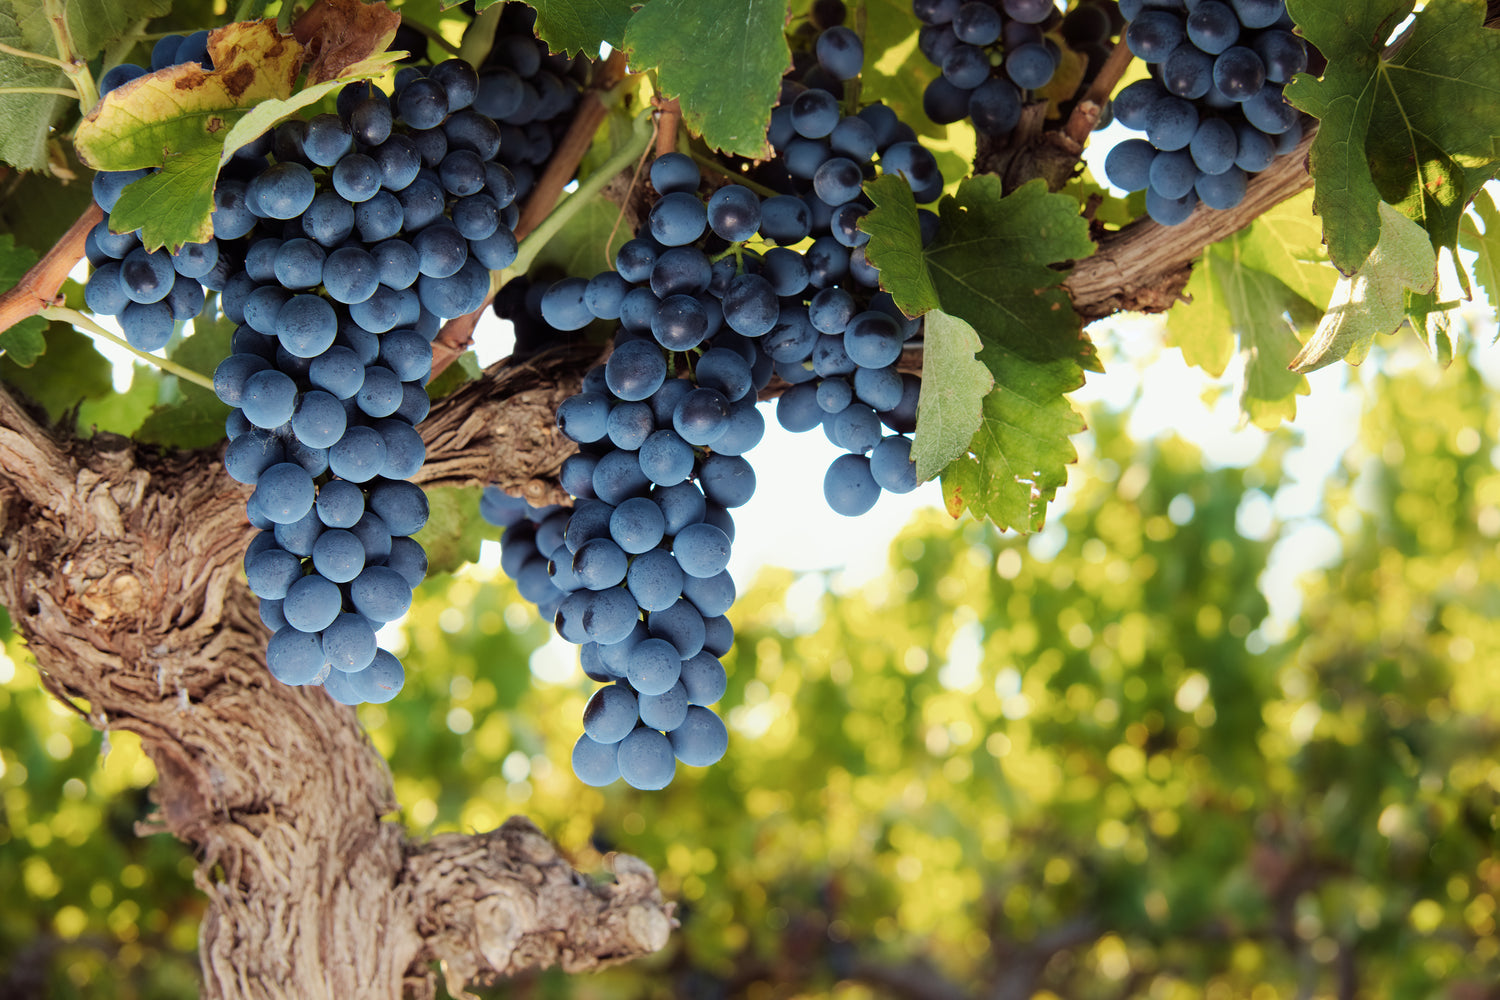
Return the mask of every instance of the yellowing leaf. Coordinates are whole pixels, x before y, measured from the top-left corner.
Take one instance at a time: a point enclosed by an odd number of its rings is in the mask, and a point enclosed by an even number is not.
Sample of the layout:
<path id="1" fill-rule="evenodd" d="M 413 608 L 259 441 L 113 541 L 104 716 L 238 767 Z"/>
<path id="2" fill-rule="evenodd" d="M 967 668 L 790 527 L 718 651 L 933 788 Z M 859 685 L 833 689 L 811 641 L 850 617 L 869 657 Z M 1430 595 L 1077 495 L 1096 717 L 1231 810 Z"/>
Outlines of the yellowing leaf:
<path id="1" fill-rule="evenodd" d="M 1378 241 L 1361 268 L 1353 276 L 1340 278 L 1326 313 L 1311 340 L 1291 364 L 1294 371 L 1307 373 L 1344 358 L 1355 364 L 1363 360 L 1377 334 L 1394 332 L 1405 318 L 1405 288 L 1425 294 L 1436 285 L 1436 256 L 1423 228 L 1384 202 L 1378 206 L 1382 224 Z"/>

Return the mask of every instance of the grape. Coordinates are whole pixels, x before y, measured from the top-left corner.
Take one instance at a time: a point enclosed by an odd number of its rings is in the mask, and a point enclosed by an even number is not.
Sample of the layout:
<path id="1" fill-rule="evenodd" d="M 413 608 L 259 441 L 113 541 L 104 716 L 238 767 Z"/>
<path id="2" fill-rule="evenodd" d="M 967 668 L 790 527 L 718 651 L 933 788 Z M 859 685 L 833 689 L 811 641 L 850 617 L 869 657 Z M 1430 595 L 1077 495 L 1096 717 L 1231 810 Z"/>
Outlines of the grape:
<path id="1" fill-rule="evenodd" d="M 272 675 L 281 683 L 295 686 L 308 684 L 319 676 L 327 662 L 322 646 L 321 638 L 316 634 L 298 630 L 289 625 L 277 631 L 268 641 L 266 655 L 267 665 Z"/>
<path id="2" fill-rule="evenodd" d="M 1231 166 L 1228 170 L 1216 175 L 1204 174 L 1198 178 L 1195 187 L 1198 198 L 1208 207 L 1220 210 L 1226 210 L 1238 206 L 1245 196 L 1247 178 L 1244 170 Z"/>
<path id="3" fill-rule="evenodd" d="M 663 196 L 677 192 L 690 193 L 695 192 L 701 180 L 699 170 L 689 157 L 684 154 L 673 152 L 658 157 L 653 161 L 650 170 L 650 179 L 653 187 Z"/>
<path id="4" fill-rule="evenodd" d="M 1184 43 L 1172 52 L 1162 64 L 1162 82 L 1170 93 L 1190 100 L 1205 97 L 1214 85 L 1214 59 L 1190 43 Z"/>
<path id="5" fill-rule="evenodd" d="M 351 684 L 357 696 L 366 703 L 377 704 L 388 702 L 398 694 L 404 685 L 404 670 L 394 655 L 383 649 L 377 649 L 373 662 L 366 669 L 350 675 Z"/>
<path id="6" fill-rule="evenodd" d="M 666 366 L 659 350 L 654 344 L 644 341 L 632 341 L 618 345 L 606 364 L 606 381 L 611 392 L 623 400 L 634 401 L 647 399 L 662 385 L 666 377 Z"/>
<path id="7" fill-rule="evenodd" d="M 879 498 L 880 488 L 871 474 L 869 459 L 862 455 L 846 454 L 834 460 L 825 476 L 824 485 L 824 496 L 830 507 L 837 513 L 847 516 L 857 516 L 870 510 Z"/>
<path id="8" fill-rule="evenodd" d="M 1242 24 L 1250 28 L 1266 28 L 1276 23 L 1285 11 L 1284 0 L 1230 0 L 1235 13 Z"/>
<path id="9" fill-rule="evenodd" d="M 857 34 L 849 28 L 838 26 L 829 28 L 820 34 L 815 44 L 815 50 L 819 64 L 837 80 L 851 80 L 860 74 L 864 59 L 863 46 Z"/>
<path id="10" fill-rule="evenodd" d="M 1153 220 L 1163 225 L 1178 225 L 1185 221 L 1197 205 L 1197 196 L 1191 191 L 1182 197 L 1175 199 L 1169 199 L 1148 188 L 1146 202 L 1147 212 Z"/>
<path id="11" fill-rule="evenodd" d="M 1244 102 L 1242 107 L 1246 120 L 1260 131 L 1273 135 L 1280 135 L 1292 129 L 1297 122 L 1297 111 L 1283 98 L 1280 87 L 1267 85 Z"/>
<path id="12" fill-rule="evenodd" d="M 676 761 L 672 744 L 666 736 L 653 729 L 643 727 L 632 732 L 618 744 L 617 758 L 620 777 L 632 787 L 644 790 L 656 790 L 666 787 L 674 777 Z"/>
<path id="13" fill-rule="evenodd" d="M 692 391 L 677 404 L 672 416 L 673 430 L 688 444 L 698 446 L 709 446 L 728 430 L 729 403 L 722 393 L 710 388 L 699 388 Z"/>
<path id="14" fill-rule="evenodd" d="M 1207 119 L 1201 123 L 1189 147 L 1194 164 L 1205 174 L 1215 175 L 1223 173 L 1233 167 L 1238 150 L 1235 129 L 1224 119 Z"/>
<path id="15" fill-rule="evenodd" d="M 727 749 L 728 740 L 727 731 L 718 716 L 708 708 L 693 704 L 687 709 L 683 723 L 669 733 L 668 738 L 672 751 L 677 759 L 690 766 L 709 766 L 722 758 Z M 644 729 L 637 732 L 654 732 Z"/>
<path id="16" fill-rule="evenodd" d="M 285 220 L 295 218 L 308 208 L 316 193 L 316 182 L 308 168 L 297 162 L 281 162 L 269 167 L 252 181 L 249 190 L 249 196 L 266 217 Z"/>
<path id="17" fill-rule="evenodd" d="M 952 30 L 961 42 L 976 46 L 986 46 L 1000 39 L 1002 20 L 1000 14 L 986 2 L 967 2 L 960 7 L 952 21 Z"/>
<path id="18" fill-rule="evenodd" d="M 1114 116 L 1128 128 L 1135 130 L 1145 130 L 1150 109 L 1161 98 L 1167 96 L 1166 91 L 1153 79 L 1143 79 L 1127 85 L 1113 99 Z"/>
<path id="19" fill-rule="evenodd" d="M 1266 80 L 1265 65 L 1252 49 L 1242 46 L 1234 46 L 1227 49 L 1216 58 L 1213 68 L 1213 84 L 1218 91 L 1233 102 L 1245 101 L 1260 92 Z"/>
<path id="20" fill-rule="evenodd" d="M 393 569 L 383 566 L 366 566 L 349 586 L 349 598 L 358 612 L 373 621 L 382 623 L 395 620 L 405 613 L 411 602 L 411 588 L 403 577 Z"/>
<path id="21" fill-rule="evenodd" d="M 288 588 L 282 607 L 282 612 L 290 626 L 304 632 L 317 633 L 327 628 L 339 615 L 342 603 L 342 593 L 336 584 L 315 573 L 300 578 Z"/>
<path id="22" fill-rule="evenodd" d="M 1007 80 L 993 78 L 978 86 L 969 97 L 969 114 L 979 132 L 991 135 L 1003 135 L 1014 129 L 1019 122 L 1022 106 L 1022 96 L 1017 87 Z"/>
<path id="23" fill-rule="evenodd" d="M 1155 102 L 1147 113 L 1146 130 L 1148 141 L 1159 150 L 1167 151 L 1178 150 L 1187 146 L 1196 132 L 1199 122 L 1198 114 L 1192 103 L 1177 97 L 1164 97 Z"/>
<path id="24" fill-rule="evenodd" d="M 689 705 L 685 688 L 680 680 L 671 688 L 661 695 L 643 695 L 638 699 L 639 720 L 652 730 L 673 730 L 684 722 Z"/>
<path id="25" fill-rule="evenodd" d="M 662 611 L 674 604 L 681 594 L 685 576 L 677 560 L 668 551 L 653 549 L 643 553 L 633 560 L 627 573 L 627 586 L 640 608 L 648 613 Z"/>
<path id="26" fill-rule="evenodd" d="M 675 294 L 667 297 L 660 302 L 650 322 L 650 329 L 658 344 L 671 351 L 687 351 L 700 345 L 709 332 L 709 318 L 703 304 L 691 295 Z"/>
<path id="27" fill-rule="evenodd" d="M 694 194 L 682 190 L 665 195 L 653 207 L 649 216 L 649 225 L 652 237 L 665 246 L 681 246 L 691 243 L 699 238 L 707 226 L 706 210 L 703 204 Z"/>
<path id="28" fill-rule="evenodd" d="M 1153 160 L 1150 169 L 1150 189 L 1162 197 L 1169 199 L 1181 198 L 1193 189 L 1194 184 L 1199 176 L 1199 171 L 1189 153 L 1184 150 L 1162 151 Z"/>
<path id="29" fill-rule="evenodd" d="M 841 117 L 837 99 L 826 90 L 813 88 L 804 91 L 793 100 L 791 107 L 791 121 L 796 133 L 808 139 L 818 139 L 830 135 Z"/>
<path id="30" fill-rule="evenodd" d="M 584 709 L 583 718 L 584 732 L 589 739 L 601 744 L 612 744 L 620 742 L 634 729 L 638 716 L 638 704 L 636 695 L 629 688 L 617 685 L 610 685 L 596 690 Z"/>
<path id="31" fill-rule="evenodd" d="M 714 654 L 706 650 L 682 662 L 679 681 L 683 685 L 689 705 L 705 706 L 717 702 L 723 695 L 727 686 L 727 678 L 723 667 Z"/>
<path id="32" fill-rule="evenodd" d="M 911 440 L 900 436 L 891 436 L 883 439 L 875 446 L 870 455 L 870 473 L 879 487 L 889 492 L 900 494 L 911 492 L 918 484 L 914 464 L 910 456 Z"/>
<path id="33" fill-rule="evenodd" d="M 595 787 L 602 787 L 610 784 L 622 776 L 617 761 L 618 744 L 601 744 L 593 740 L 585 733 L 580 736 L 573 749 L 571 759 L 575 775 L 585 784 Z"/>
<path id="34" fill-rule="evenodd" d="M 623 552 L 633 555 L 647 553 L 661 543 L 665 533 L 665 518 L 659 506 L 651 499 L 644 497 L 635 497 L 624 500 L 612 513 L 609 519 L 609 535 Z"/>
<path id="35" fill-rule="evenodd" d="M 1149 174 L 1152 163 L 1159 153 L 1149 142 L 1139 139 L 1127 139 L 1114 146 L 1106 157 L 1104 168 L 1110 183 L 1129 192 L 1145 189 L 1149 182 Z"/>
<path id="36" fill-rule="evenodd" d="M 1240 22 L 1233 9 L 1219 0 L 1201 0 L 1187 17 L 1186 30 L 1189 40 L 1202 51 L 1210 55 L 1218 55 L 1236 43 L 1240 34 Z"/>
<path id="37" fill-rule="evenodd" d="M 1265 77 L 1268 82 L 1282 84 L 1289 82 L 1294 75 L 1307 69 L 1307 51 L 1301 40 L 1289 32 L 1280 30 L 1267 30 L 1258 35 L 1253 43 L 1252 48 L 1261 59 L 1265 67 Z"/>

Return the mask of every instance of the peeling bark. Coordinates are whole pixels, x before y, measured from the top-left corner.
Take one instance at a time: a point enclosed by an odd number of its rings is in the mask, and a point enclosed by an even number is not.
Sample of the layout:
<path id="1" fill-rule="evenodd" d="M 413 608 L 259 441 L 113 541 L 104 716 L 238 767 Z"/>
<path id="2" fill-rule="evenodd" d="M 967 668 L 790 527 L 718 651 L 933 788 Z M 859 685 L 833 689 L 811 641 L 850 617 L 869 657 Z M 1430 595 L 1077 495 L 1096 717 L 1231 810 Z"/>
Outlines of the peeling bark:
<path id="1" fill-rule="evenodd" d="M 36 658 L 43 685 L 101 729 L 135 731 L 160 774 L 152 795 L 160 810 L 142 832 L 166 831 L 191 844 L 200 862 L 194 879 L 209 899 L 200 939 L 206 998 L 432 997 L 437 986 L 429 964 L 439 962 L 456 996 L 466 983 L 555 963 L 576 972 L 628 960 L 663 947 L 673 922 L 650 869 L 634 858 L 616 857 L 614 883 L 596 884 L 573 870 L 537 828 L 518 816 L 491 833 L 412 842 L 400 826 L 381 819 L 396 809 L 389 771 L 350 709 L 333 703 L 320 689 L 290 688 L 273 681 L 263 663 L 265 632 L 239 568 L 251 532 L 242 509 L 249 490 L 223 474 L 219 449 L 162 456 L 111 434 L 87 442 L 49 432 L 0 387 L 0 598 Z M 423 481 L 451 485 L 495 481 L 545 500 L 566 444 L 553 428 L 552 408 L 589 360 L 576 351 L 494 371 L 436 406 L 425 428 L 432 456 Z"/>

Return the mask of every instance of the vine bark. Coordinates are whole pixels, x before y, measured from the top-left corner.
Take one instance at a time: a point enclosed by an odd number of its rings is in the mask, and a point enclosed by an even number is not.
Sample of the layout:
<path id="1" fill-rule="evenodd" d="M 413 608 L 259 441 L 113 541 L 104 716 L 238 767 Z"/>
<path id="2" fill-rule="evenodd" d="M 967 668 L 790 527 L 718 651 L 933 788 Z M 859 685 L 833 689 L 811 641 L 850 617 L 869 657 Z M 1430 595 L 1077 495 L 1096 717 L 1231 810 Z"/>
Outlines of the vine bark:
<path id="1" fill-rule="evenodd" d="M 616 856 L 613 882 L 596 884 L 573 870 L 541 832 L 520 816 L 493 832 L 417 842 L 384 817 L 396 809 L 389 771 L 349 708 L 336 705 L 318 689 L 287 688 L 270 678 L 263 661 L 265 633 L 238 566 L 251 532 L 242 512 L 248 490 L 223 474 L 218 449 L 162 456 L 112 434 L 85 441 L 43 427 L 4 387 L 0 392 L 0 598 L 35 656 L 43 686 L 99 729 L 137 732 L 160 775 L 152 794 L 160 810 L 143 832 L 169 832 L 190 844 L 199 860 L 195 879 L 210 901 L 200 936 L 205 996 L 215 998 L 434 997 L 438 962 L 456 996 L 469 983 L 548 964 L 583 972 L 663 948 L 674 920 L 649 868 L 635 858 Z M 502 368 L 436 406 L 426 430 L 432 455 L 423 480 L 447 484 L 500 481 L 530 495 L 539 493 L 564 450 L 549 417 L 558 396 L 577 387 L 565 374 L 583 363 L 577 355 L 562 355 Z"/>

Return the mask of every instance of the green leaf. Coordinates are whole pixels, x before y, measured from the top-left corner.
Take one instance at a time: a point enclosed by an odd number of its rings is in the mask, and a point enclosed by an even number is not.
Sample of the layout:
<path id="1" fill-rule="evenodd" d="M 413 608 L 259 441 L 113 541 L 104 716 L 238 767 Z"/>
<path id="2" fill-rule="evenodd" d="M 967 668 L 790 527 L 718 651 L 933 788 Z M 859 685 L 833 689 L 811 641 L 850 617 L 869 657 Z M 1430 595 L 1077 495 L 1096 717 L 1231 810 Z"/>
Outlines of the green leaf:
<path id="1" fill-rule="evenodd" d="M 1287 317 L 1288 312 L 1302 312 L 1296 308 L 1296 297 L 1286 285 L 1267 272 L 1246 266 L 1238 255 L 1239 243 L 1233 242 L 1209 248 L 1206 264 L 1221 289 L 1231 329 L 1238 338 L 1240 353 L 1244 355 L 1244 369 L 1240 384 L 1239 399 L 1242 412 L 1255 425 L 1269 430 L 1296 416 L 1296 396 L 1310 392 L 1305 376 L 1288 370 L 1288 361 L 1301 349 L 1293 324 Z"/>
<path id="2" fill-rule="evenodd" d="M 626 29 L 624 43 L 633 70 L 657 69 L 660 88 L 665 95 L 679 99 L 686 125 L 712 148 L 756 159 L 769 153 L 766 137 L 771 109 L 777 100 L 782 76 L 792 63 L 783 30 L 787 7 L 785 0 L 654 0 L 635 13 Z"/>
<path id="3" fill-rule="evenodd" d="M 621 221 L 621 209 L 607 198 L 594 198 L 584 205 L 547 242 L 532 261 L 529 270 L 533 273 L 544 267 L 555 267 L 568 275 L 591 276 L 612 268 L 616 252 L 631 236 L 629 226 Z"/>
<path id="4" fill-rule="evenodd" d="M 59 421 L 68 410 L 86 400 L 101 398 L 112 393 L 111 365 L 95 348 L 91 339 L 63 323 L 48 323 L 46 338 L 49 350 L 29 368 L 21 368 L 9 356 L 0 356 L 0 379 L 43 407 L 52 421 Z"/>
<path id="5" fill-rule="evenodd" d="M 909 123 L 920 134 L 936 138 L 947 137 L 947 128 L 933 123 L 923 111 L 922 99 L 925 88 L 942 72 L 918 49 L 918 22 L 913 18 L 910 0 L 866 0 L 865 62 L 861 76 L 861 100 L 868 102 L 880 101 L 890 106 L 902 121 Z"/>
<path id="6" fill-rule="evenodd" d="M 30 368 L 45 351 L 45 332 L 48 322 L 40 317 L 32 316 L 18 322 L 0 333 L 0 353 L 8 357 L 20 367 Z M 28 247 L 16 245 L 14 235 L 0 232 L 0 289 L 14 288 L 30 268 L 36 264 L 39 258 L 37 253 Z"/>
<path id="7" fill-rule="evenodd" d="M 0 0 L 0 43 L 19 50 L 57 58 L 74 57 L 87 62 L 131 30 L 138 21 L 167 14 L 170 0 L 69 0 L 64 4 L 70 53 L 60 53 L 42 0 Z M 0 94 L 0 160 L 29 171 L 47 169 L 46 145 L 51 124 L 76 100 L 56 94 Z M 71 88 L 70 79 L 56 66 L 7 54 L 0 54 L 0 79 L 6 87 Z"/>
<path id="8" fill-rule="evenodd" d="M 1284 91 L 1291 103 L 1322 120 L 1310 153 L 1316 205 L 1334 264 L 1347 276 L 1359 270 L 1381 237 L 1380 202 L 1389 203 L 1426 229 L 1433 247 L 1455 247 L 1462 210 L 1500 162 L 1495 141 L 1500 137 L 1500 33 L 1483 28 L 1486 6 L 1483 0 L 1432 0 L 1415 17 L 1409 36 L 1389 60 L 1380 53 L 1387 37 L 1413 9 L 1413 0 L 1375 0 L 1357 5 L 1338 0 L 1289 0 L 1288 8 L 1302 33 L 1329 59 L 1322 79 L 1300 74 Z"/>
<path id="9" fill-rule="evenodd" d="M 125 392 L 114 392 L 100 399 L 86 401 L 79 407 L 76 424 L 80 435 L 86 437 L 102 432 L 131 436 L 135 435 L 156 403 L 161 389 L 162 379 L 157 369 L 141 364 L 134 364 L 130 387 Z"/>
<path id="10" fill-rule="evenodd" d="M 616 48 L 623 48 L 626 28 L 631 18 L 634 0 L 530 0 L 530 5 L 537 11 L 536 32 L 553 53 L 582 54 L 591 58 L 597 56 L 604 41 Z"/>
<path id="11" fill-rule="evenodd" d="M 1085 429 L 1085 423 L 1064 395 L 1083 384 L 1078 363 L 1065 359 L 1035 361 L 1016 354 L 999 352 L 987 362 L 998 387 L 984 398 L 981 425 L 970 444 L 971 455 L 954 461 L 942 471 L 943 493 L 948 510 L 955 518 L 966 509 L 977 518 L 987 517 L 1001 527 L 1027 531 L 1039 530 L 1045 524 L 1046 506 L 1066 480 L 1066 466 L 1078 460 L 1069 438 Z"/>
<path id="12" fill-rule="evenodd" d="M 918 480 L 925 481 L 932 478 L 951 462 L 965 455 L 981 421 L 983 400 L 995 385 L 994 375 L 974 356 L 983 346 L 979 336 L 967 322 L 936 309 L 924 314 L 923 390 L 919 396 L 916 431 L 913 438 L 912 455 Z"/>
<path id="13" fill-rule="evenodd" d="M 166 405 L 155 406 L 141 424 L 135 436 L 137 440 L 172 448 L 189 449 L 213 446 L 223 439 L 229 408 L 211 391 L 190 382 L 176 380 L 181 401 Z M 210 375 L 222 359 L 228 356 L 235 324 L 221 315 L 212 321 L 208 318 L 213 313 L 207 310 L 194 321 L 194 333 L 185 339 L 168 355 L 172 360 L 191 370 Z"/>
<path id="14" fill-rule="evenodd" d="M 1407 293 L 1405 299 L 1405 311 L 1414 331 L 1436 363 L 1445 368 L 1451 364 L 1457 351 L 1458 339 L 1454 326 L 1454 320 L 1458 314 L 1460 302 L 1440 302 L 1435 288 L 1431 293 Z"/>
<path id="15" fill-rule="evenodd" d="M 1326 313 L 1309 343 L 1291 364 L 1296 372 L 1310 372 L 1345 357 L 1355 365 L 1364 359 L 1377 334 L 1394 332 L 1405 318 L 1405 288 L 1425 294 L 1436 285 L 1436 254 L 1421 227 L 1382 201 L 1378 207 L 1382 222 L 1379 240 L 1357 273 L 1340 279 Z"/>
<path id="16" fill-rule="evenodd" d="M 429 577 L 453 571 L 465 563 L 477 561 L 481 541 L 491 533 L 483 519 L 475 515 L 475 490 L 471 488 L 444 487 L 426 489 L 430 512 L 427 524 L 413 537 L 426 549 Z"/>
<path id="17" fill-rule="evenodd" d="M 1312 191 L 1306 191 L 1275 206 L 1255 219 L 1252 225 L 1241 232 L 1237 240 L 1239 258 L 1245 266 L 1257 269 L 1275 277 L 1307 302 L 1320 310 L 1328 303 L 1339 277 L 1338 271 L 1331 265 L 1326 248 L 1322 244 L 1319 222 L 1314 214 Z"/>
<path id="18" fill-rule="evenodd" d="M 1206 256 L 1193 270 L 1189 281 L 1182 292 L 1186 301 L 1175 304 L 1166 314 L 1166 346 L 1180 349 L 1185 363 L 1203 370 L 1214 377 L 1222 376 L 1235 353 L 1236 336 L 1225 298 L 1210 258 Z"/>
<path id="19" fill-rule="evenodd" d="M 1466 216 L 1460 227 L 1460 246 L 1478 255 L 1474 263 L 1474 277 L 1484 290 L 1492 309 L 1500 315 L 1500 213 L 1490 191 L 1483 191 L 1473 204 L 1473 213 L 1485 227 L 1482 235 L 1473 217 Z"/>
<path id="20" fill-rule="evenodd" d="M 1002 526 L 1034 531 L 1044 523 L 1045 507 L 1066 479 L 1066 465 L 1077 459 L 1068 437 L 1085 426 L 1064 395 L 1082 385 L 1084 367 L 1097 365 L 1092 345 L 1082 336 L 1080 322 L 1060 284 L 1066 272 L 1051 265 L 1087 256 L 1095 250 L 1074 198 L 1048 193 L 1044 181 L 1033 181 L 1003 197 L 998 177 L 984 176 L 964 180 L 955 196 L 945 197 L 938 206 L 941 221 L 937 237 L 925 250 L 921 245 L 914 200 L 904 180 L 884 177 L 865 185 L 875 207 L 859 225 L 872 236 L 866 250 L 871 262 L 881 269 L 881 282 L 902 309 L 913 316 L 936 308 L 971 325 L 981 341 L 979 359 L 994 377 L 994 388 L 984 400 L 980 425 L 969 446 L 972 456 L 959 457 L 943 471 L 945 497 L 954 516 L 967 509 Z M 924 396 L 933 385 L 924 377 Z"/>
<path id="21" fill-rule="evenodd" d="M 1287 371 L 1287 363 L 1300 349 L 1294 322 L 1312 323 L 1327 302 L 1339 277 L 1319 245 L 1318 225 L 1311 213 L 1310 194 L 1304 194 L 1266 213 L 1245 230 L 1211 247 L 1196 267 L 1183 293 L 1188 300 L 1167 312 L 1167 344 L 1181 349 L 1184 361 L 1218 378 L 1237 354 L 1243 355 L 1244 366 L 1238 393 L 1242 414 L 1257 425 L 1270 430 L 1295 416 L 1296 396 L 1309 392 L 1305 378 Z"/>

